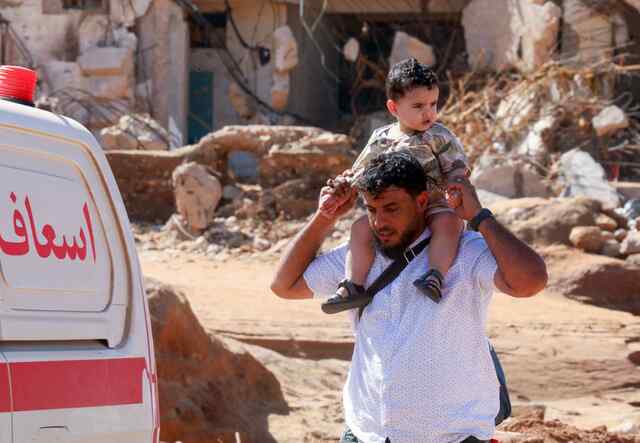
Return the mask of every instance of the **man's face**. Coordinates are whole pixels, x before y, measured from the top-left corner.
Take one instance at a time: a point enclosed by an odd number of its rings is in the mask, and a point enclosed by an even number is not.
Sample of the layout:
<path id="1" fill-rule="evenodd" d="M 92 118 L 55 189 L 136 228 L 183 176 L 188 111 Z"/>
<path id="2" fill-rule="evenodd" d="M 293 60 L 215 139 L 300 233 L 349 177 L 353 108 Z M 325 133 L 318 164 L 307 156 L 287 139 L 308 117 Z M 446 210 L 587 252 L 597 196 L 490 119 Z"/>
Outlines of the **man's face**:
<path id="1" fill-rule="evenodd" d="M 432 127 L 438 118 L 438 111 L 437 107 L 439 94 L 438 86 L 431 89 L 425 87 L 418 87 L 409 91 L 402 97 L 397 100 L 388 100 L 387 105 L 388 109 L 398 120 L 403 127 L 415 131 L 425 131 Z"/>
<path id="2" fill-rule="evenodd" d="M 398 248 L 403 250 L 421 234 L 425 226 L 424 211 L 429 200 L 426 191 L 414 197 L 401 188 L 391 186 L 376 196 L 363 192 L 363 196 L 366 204 L 370 226 L 381 249 L 386 253 Z"/>

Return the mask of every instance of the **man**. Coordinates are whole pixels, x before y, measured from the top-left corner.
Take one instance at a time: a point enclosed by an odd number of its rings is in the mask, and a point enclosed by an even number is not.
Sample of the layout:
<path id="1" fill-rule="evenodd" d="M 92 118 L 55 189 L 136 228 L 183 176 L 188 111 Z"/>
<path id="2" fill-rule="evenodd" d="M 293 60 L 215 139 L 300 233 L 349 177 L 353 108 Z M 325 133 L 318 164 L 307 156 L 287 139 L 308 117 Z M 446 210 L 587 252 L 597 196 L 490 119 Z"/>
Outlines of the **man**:
<path id="1" fill-rule="evenodd" d="M 359 319 L 354 314 L 355 348 L 343 396 L 346 426 L 342 442 L 385 443 L 450 443 L 488 441 L 494 433 L 494 419 L 499 407 L 499 386 L 491 358 L 485 330 L 488 305 L 495 288 L 514 297 L 529 297 L 543 289 L 547 280 L 546 266 L 540 256 L 496 221 L 487 210 L 483 210 L 473 187 L 465 178 L 458 178 L 448 189 L 460 193 L 462 202 L 455 212 L 480 233 L 466 232 L 461 236 L 458 255 L 448 275 L 442 301 L 436 303 L 419 292 L 411 283 L 423 272 L 426 253 L 424 249 L 391 284 L 379 291 Z M 423 215 L 428 202 L 425 174 L 416 159 L 403 152 L 379 155 L 371 162 L 355 185 L 363 196 L 377 245 L 376 258 L 367 279 L 368 287 L 394 259 L 429 236 Z M 272 291 L 282 298 L 297 299 L 331 295 L 344 274 L 345 246 L 316 257 L 321 244 L 338 219 L 352 208 L 356 197 L 354 193 L 332 216 L 318 212 L 292 241 L 282 258 L 271 286 Z"/>

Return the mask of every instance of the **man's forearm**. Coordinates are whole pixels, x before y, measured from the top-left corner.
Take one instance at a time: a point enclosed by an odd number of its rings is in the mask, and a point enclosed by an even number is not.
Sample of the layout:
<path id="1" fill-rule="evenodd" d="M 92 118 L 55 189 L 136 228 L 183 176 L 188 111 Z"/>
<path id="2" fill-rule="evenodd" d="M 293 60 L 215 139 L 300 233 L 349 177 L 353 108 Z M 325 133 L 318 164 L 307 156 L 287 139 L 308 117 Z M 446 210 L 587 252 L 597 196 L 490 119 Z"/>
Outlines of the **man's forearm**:
<path id="1" fill-rule="evenodd" d="M 316 212 L 309 223 L 294 238 L 287 247 L 278 265 L 276 273 L 271 285 L 271 290 L 282 298 L 303 298 L 312 294 L 292 293 L 292 291 L 301 292 L 299 282 L 304 272 L 313 259 L 314 259 L 324 240 L 335 224 L 335 220 L 330 219 L 325 217 L 318 212 Z"/>
<path id="2" fill-rule="evenodd" d="M 497 262 L 499 270 L 512 295 L 522 297 L 534 295 L 545 287 L 547 282 L 547 275 L 546 266 L 542 257 L 526 244 L 513 235 L 510 231 L 493 218 L 489 218 L 480 223 L 479 228 Z"/>

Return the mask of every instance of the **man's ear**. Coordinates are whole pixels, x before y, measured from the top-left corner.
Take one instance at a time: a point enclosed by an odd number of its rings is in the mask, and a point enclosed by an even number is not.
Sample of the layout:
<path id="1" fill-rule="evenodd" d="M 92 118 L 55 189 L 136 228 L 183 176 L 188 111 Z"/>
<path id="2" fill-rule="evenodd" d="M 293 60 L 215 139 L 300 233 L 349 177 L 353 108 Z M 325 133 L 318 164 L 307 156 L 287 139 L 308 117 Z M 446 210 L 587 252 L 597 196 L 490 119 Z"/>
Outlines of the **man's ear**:
<path id="1" fill-rule="evenodd" d="M 397 116 L 397 106 L 396 102 L 390 99 L 388 99 L 386 103 L 387 110 L 391 113 L 394 117 Z"/>
<path id="2" fill-rule="evenodd" d="M 429 195 L 427 191 L 423 191 L 423 192 L 419 194 L 416 198 L 416 200 L 419 206 L 422 211 L 426 210 L 427 207 L 429 202 Z"/>

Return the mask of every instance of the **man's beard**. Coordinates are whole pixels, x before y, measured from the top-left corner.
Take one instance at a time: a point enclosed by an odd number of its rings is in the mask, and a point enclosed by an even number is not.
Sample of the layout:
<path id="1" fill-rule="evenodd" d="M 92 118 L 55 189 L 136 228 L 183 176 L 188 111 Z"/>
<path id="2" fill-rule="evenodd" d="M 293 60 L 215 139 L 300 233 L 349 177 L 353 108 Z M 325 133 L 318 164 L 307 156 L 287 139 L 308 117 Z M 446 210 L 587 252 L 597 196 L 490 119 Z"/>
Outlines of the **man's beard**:
<path id="1" fill-rule="evenodd" d="M 383 255 L 392 260 L 396 260 L 403 257 L 404 252 L 415 239 L 417 237 L 419 225 L 418 223 L 414 223 L 406 229 L 404 233 L 401 236 L 400 240 L 397 245 L 393 246 L 385 247 L 379 239 L 374 233 L 375 246 Z"/>

